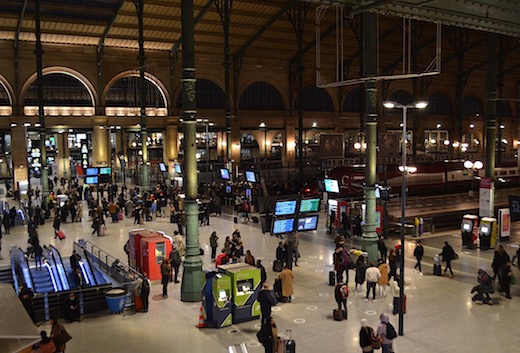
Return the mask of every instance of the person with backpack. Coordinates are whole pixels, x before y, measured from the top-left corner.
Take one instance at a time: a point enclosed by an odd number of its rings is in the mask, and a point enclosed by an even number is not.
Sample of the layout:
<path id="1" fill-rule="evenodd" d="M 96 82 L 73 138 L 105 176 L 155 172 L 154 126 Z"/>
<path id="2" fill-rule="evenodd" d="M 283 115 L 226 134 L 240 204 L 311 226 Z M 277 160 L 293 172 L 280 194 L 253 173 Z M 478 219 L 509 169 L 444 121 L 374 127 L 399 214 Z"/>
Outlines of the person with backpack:
<path id="1" fill-rule="evenodd" d="M 382 353 L 393 353 L 393 341 L 397 336 L 396 330 L 393 326 L 389 321 L 389 317 L 386 313 L 382 313 L 380 317 L 381 321 L 377 328 L 377 335 L 382 338 Z"/>
<path id="2" fill-rule="evenodd" d="M 420 240 L 418 240 L 416 244 L 416 246 L 414 250 L 414 258 L 415 256 L 417 262 L 416 263 L 414 267 L 414 271 L 418 270 L 416 269 L 418 268 L 420 275 L 423 275 L 422 271 L 421 262 L 422 258 L 424 255 L 424 249 L 422 245 L 422 241 Z"/>
<path id="3" fill-rule="evenodd" d="M 366 319 L 362 319 L 361 322 L 361 327 L 359 335 L 359 342 L 361 349 L 362 347 L 362 352 L 367 353 L 372 353 L 374 352 L 373 341 L 375 337 L 375 334 L 373 328 L 368 325 L 368 321 Z"/>
<path id="4" fill-rule="evenodd" d="M 345 314 L 344 315 L 344 319 L 348 319 L 347 299 L 349 295 L 349 290 L 348 286 L 344 283 L 342 282 L 338 282 L 335 288 L 335 299 L 337 303 L 338 307 L 338 312 L 341 312 L 342 306 L 343 306 Z"/>
<path id="5" fill-rule="evenodd" d="M 348 284 L 349 278 L 349 270 L 351 263 L 351 258 L 349 252 L 341 247 L 336 249 L 335 253 L 333 258 L 334 268 L 336 272 L 336 280 L 339 282 L 343 282 L 343 273 L 345 271 L 346 279 L 344 283 Z"/>

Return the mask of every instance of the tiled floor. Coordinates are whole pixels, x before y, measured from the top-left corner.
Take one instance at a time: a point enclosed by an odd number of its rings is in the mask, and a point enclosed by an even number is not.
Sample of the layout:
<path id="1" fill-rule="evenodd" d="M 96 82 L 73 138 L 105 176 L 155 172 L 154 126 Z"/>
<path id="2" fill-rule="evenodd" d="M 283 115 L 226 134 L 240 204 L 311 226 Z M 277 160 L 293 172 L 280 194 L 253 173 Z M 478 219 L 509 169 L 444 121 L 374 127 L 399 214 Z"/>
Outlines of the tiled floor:
<path id="1" fill-rule="evenodd" d="M 425 238 L 424 277 L 412 271 L 413 240 L 406 244 L 406 277 L 407 310 L 404 323 L 404 336 L 395 339 L 394 348 L 396 352 L 477 352 L 516 351 L 520 345 L 520 335 L 516 334 L 520 312 L 520 286 L 513 287 L 513 300 L 508 300 L 498 294 L 493 294 L 499 303 L 493 306 L 477 305 L 471 302 L 470 288 L 476 284 L 476 270 L 481 267 L 489 269 L 493 253 L 461 249 L 458 230 Z M 249 352 L 264 352 L 255 335 L 259 327 L 259 320 L 244 323 L 221 329 L 197 329 L 200 303 L 185 303 L 180 301 L 180 285 L 171 283 L 169 288 L 170 296 L 166 299 L 161 298 L 161 285 L 152 285 L 150 311 L 146 313 L 134 313 L 128 309 L 123 315 L 100 315 L 84 317 L 83 321 L 65 325 L 73 338 L 68 344 L 67 353 L 84 352 L 227 352 L 228 345 L 246 342 Z M 301 234 L 300 249 L 302 256 L 299 267 L 295 267 L 295 293 L 292 303 L 278 304 L 273 313 L 280 333 L 290 328 L 297 343 L 297 353 L 334 352 L 359 352 L 358 335 L 361 319 L 366 318 L 370 325 L 377 326 L 379 313 L 391 311 L 391 297 L 370 302 L 363 302 L 364 296 L 353 292 L 353 271 L 350 276 L 349 321 L 337 322 L 332 320 L 332 311 L 335 306 L 332 287 L 327 284 L 327 273 L 331 268 L 332 240 L 322 227 L 318 232 Z M 122 223 L 114 224 L 108 223 L 106 237 L 92 237 L 90 225 L 85 217 L 83 223 L 67 223 L 62 226 L 68 238 L 62 242 L 53 239 L 50 221 L 40 228 L 41 242 L 55 245 L 63 256 L 70 256 L 72 241 L 83 238 L 90 240 L 112 255 L 125 259 L 123 248 L 129 230 L 134 228 L 132 219 L 125 218 Z M 268 271 L 268 281 L 272 283 L 274 276 L 270 268 L 279 239 L 262 234 L 257 224 L 241 225 L 240 227 L 246 249 L 250 249 L 256 258 L 262 259 Z M 454 264 L 455 279 L 432 276 L 432 256 L 439 252 L 444 240 L 449 240 L 461 257 Z M 226 235 L 230 235 L 235 226 L 228 214 L 220 218 L 211 217 L 211 226 L 199 228 L 202 247 L 205 248 L 204 267 L 211 268 L 209 242 L 209 235 L 214 229 L 219 234 L 221 246 Z M 9 236 L 4 234 L 2 265 L 7 263 L 9 245 L 26 246 L 27 237 L 25 228 L 15 227 Z M 174 229 L 166 217 L 144 225 L 171 234 Z M 512 255 L 516 248 L 506 246 L 507 251 Z M 398 240 L 388 240 L 387 245 L 392 247 Z M 397 326 L 397 317 L 390 314 L 392 322 Z M 518 279 L 520 274 L 515 266 L 514 272 Z M 42 325 L 42 329 L 49 329 L 48 325 Z"/>

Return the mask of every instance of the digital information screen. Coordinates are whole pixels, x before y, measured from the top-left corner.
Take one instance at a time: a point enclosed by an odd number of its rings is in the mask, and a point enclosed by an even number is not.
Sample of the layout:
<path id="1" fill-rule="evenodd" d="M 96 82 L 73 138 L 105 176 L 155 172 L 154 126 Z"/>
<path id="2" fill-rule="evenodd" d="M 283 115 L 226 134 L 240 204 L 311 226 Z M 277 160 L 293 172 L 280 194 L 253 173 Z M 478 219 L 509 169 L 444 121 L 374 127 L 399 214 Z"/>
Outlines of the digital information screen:
<path id="1" fill-rule="evenodd" d="M 111 175 L 111 167 L 101 167 L 103 168 L 99 168 L 99 174 L 102 175 Z"/>
<path id="2" fill-rule="evenodd" d="M 97 175 L 95 176 L 87 176 L 86 179 L 86 184 L 98 184 L 98 177 Z"/>
<path id="3" fill-rule="evenodd" d="M 276 201 L 275 206 L 275 210 L 274 214 L 277 216 L 293 215 L 296 211 L 297 201 L 295 200 L 289 200 L 285 201 Z"/>
<path id="4" fill-rule="evenodd" d="M 167 171 L 166 166 L 164 163 L 159 163 L 159 168 L 161 172 L 165 172 Z"/>
<path id="5" fill-rule="evenodd" d="M 299 231 L 309 231 L 316 230 L 318 226 L 318 216 L 316 215 L 312 215 L 314 216 L 310 216 L 298 218 L 297 229 Z"/>
<path id="6" fill-rule="evenodd" d="M 339 188 L 339 184 L 338 180 L 334 179 L 324 179 L 324 187 L 326 192 L 334 193 L 338 193 L 340 192 Z"/>
<path id="7" fill-rule="evenodd" d="M 87 168 L 86 171 L 86 175 L 89 176 L 97 176 L 99 173 L 99 168 Z"/>
<path id="8" fill-rule="evenodd" d="M 274 220 L 272 233 L 275 234 L 280 234 L 289 233 L 293 232 L 294 228 L 294 218 L 289 218 L 285 219 L 278 219 Z"/>
<path id="9" fill-rule="evenodd" d="M 224 168 L 223 168 L 221 169 L 220 170 L 221 178 L 225 180 L 230 180 L 229 170 Z"/>
<path id="10" fill-rule="evenodd" d="M 256 183 L 256 175 L 254 171 L 247 171 L 245 172 L 246 176 L 246 180 L 247 182 Z"/>
<path id="11" fill-rule="evenodd" d="M 231 194 L 232 192 L 232 186 L 230 185 L 226 185 L 225 188 L 227 194 Z"/>
<path id="12" fill-rule="evenodd" d="M 299 212 L 301 213 L 318 212 L 319 210 L 320 202 L 320 198 L 313 198 L 311 199 L 303 199 L 300 201 Z"/>
<path id="13" fill-rule="evenodd" d="M 180 174 L 182 174 L 182 168 L 180 164 L 174 164 L 174 167 L 175 173 Z"/>

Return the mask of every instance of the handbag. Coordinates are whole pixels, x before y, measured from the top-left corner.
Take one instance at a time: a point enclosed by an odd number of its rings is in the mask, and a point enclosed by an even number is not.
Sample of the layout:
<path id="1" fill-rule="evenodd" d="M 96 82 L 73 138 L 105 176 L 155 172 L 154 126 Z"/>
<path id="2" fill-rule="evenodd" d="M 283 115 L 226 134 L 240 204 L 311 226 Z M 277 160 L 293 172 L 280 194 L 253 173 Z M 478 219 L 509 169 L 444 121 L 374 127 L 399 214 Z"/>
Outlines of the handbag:
<path id="1" fill-rule="evenodd" d="M 68 342 L 68 341 L 72 339 L 72 336 L 64 329 L 66 328 L 61 328 L 56 338 L 54 339 L 56 346 L 61 346 Z"/>
<path id="2" fill-rule="evenodd" d="M 453 260 L 458 260 L 459 258 L 459 256 L 456 252 L 453 257 Z"/>
<path id="3" fill-rule="evenodd" d="M 376 336 L 371 336 L 371 344 L 373 349 L 380 349 L 382 345 L 382 338 L 378 335 Z"/>

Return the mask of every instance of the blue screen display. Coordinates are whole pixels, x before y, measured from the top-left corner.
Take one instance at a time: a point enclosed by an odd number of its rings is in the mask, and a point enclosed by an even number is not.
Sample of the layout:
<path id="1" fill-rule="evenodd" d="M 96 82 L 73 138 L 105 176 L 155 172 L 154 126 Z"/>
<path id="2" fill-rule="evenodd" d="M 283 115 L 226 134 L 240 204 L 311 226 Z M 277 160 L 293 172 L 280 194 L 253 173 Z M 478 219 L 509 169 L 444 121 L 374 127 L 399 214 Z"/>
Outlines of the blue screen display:
<path id="1" fill-rule="evenodd" d="M 89 176 L 93 175 L 97 176 L 99 173 L 99 168 L 87 168 L 86 171 L 86 175 Z"/>
<path id="2" fill-rule="evenodd" d="M 245 172 L 246 176 L 246 180 L 247 182 L 256 183 L 256 176 L 254 171 L 247 171 Z"/>
<path id="3" fill-rule="evenodd" d="M 298 218 L 297 229 L 299 231 L 307 231 L 316 230 L 318 225 L 318 217 L 319 216 L 315 215 L 314 216 L 310 216 Z"/>
<path id="4" fill-rule="evenodd" d="M 180 164 L 175 164 L 174 167 L 175 173 L 180 174 L 182 174 L 182 168 Z"/>
<path id="5" fill-rule="evenodd" d="M 223 168 L 221 169 L 220 170 L 221 178 L 225 180 L 230 180 L 229 170 L 224 168 Z"/>
<path id="6" fill-rule="evenodd" d="M 273 225 L 273 229 L 272 233 L 275 234 L 291 233 L 294 229 L 294 218 L 290 218 L 286 219 L 280 219 L 274 220 Z"/>
<path id="7" fill-rule="evenodd" d="M 324 182 L 324 187 L 326 192 L 334 193 L 338 193 L 340 192 L 338 180 L 334 179 L 325 179 Z"/>
<path id="8" fill-rule="evenodd" d="M 297 201 L 295 200 L 289 200 L 285 201 L 276 201 L 274 214 L 277 216 L 293 215 L 296 211 Z"/>
<path id="9" fill-rule="evenodd" d="M 98 176 L 89 176 L 87 177 L 86 178 L 86 184 L 98 184 Z"/>

